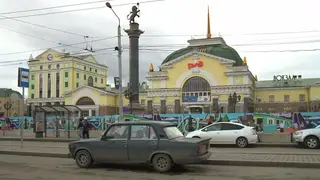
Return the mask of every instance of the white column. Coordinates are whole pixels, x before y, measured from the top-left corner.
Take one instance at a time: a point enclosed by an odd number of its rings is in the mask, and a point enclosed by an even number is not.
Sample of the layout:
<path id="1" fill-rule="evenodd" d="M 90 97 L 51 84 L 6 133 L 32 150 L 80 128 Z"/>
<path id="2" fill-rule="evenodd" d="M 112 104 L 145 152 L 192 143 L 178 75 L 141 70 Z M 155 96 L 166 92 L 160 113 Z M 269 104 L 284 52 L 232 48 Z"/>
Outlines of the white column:
<path id="1" fill-rule="evenodd" d="M 93 115 L 92 114 L 92 109 L 89 109 L 89 116 Z"/>
<path id="2" fill-rule="evenodd" d="M 99 116 L 99 108 L 98 106 L 95 110 L 96 112 L 96 116 Z"/>
<path id="3" fill-rule="evenodd" d="M 233 76 L 228 76 L 228 85 L 233 85 Z"/>

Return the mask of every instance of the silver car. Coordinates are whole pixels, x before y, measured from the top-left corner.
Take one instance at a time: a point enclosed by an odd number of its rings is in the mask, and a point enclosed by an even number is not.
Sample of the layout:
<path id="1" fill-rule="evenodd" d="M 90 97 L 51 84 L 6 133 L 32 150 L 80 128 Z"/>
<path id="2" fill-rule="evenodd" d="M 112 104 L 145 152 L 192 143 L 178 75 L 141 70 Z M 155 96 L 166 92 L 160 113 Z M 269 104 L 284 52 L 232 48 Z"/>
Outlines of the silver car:
<path id="1" fill-rule="evenodd" d="M 320 125 L 315 128 L 310 129 L 306 129 L 297 131 L 293 134 L 293 137 L 294 141 L 298 143 L 298 144 L 308 148 L 313 149 L 318 148 L 320 145 Z"/>

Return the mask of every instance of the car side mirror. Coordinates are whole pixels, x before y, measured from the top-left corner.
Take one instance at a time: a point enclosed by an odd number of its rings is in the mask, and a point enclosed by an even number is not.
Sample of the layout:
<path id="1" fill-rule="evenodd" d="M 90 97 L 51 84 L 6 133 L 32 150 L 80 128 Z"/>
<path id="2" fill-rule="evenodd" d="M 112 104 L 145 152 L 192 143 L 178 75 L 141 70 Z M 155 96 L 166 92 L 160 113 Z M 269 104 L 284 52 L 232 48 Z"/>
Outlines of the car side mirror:
<path id="1" fill-rule="evenodd" d="M 206 128 L 201 131 L 205 131 L 205 132 L 209 130 Z"/>

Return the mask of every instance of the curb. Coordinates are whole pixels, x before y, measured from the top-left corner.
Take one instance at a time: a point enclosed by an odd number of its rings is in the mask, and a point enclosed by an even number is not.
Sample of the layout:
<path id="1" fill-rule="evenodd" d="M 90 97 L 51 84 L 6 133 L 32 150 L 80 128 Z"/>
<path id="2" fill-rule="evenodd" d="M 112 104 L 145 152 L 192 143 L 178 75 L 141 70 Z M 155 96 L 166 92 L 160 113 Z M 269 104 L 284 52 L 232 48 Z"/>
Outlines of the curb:
<path id="1" fill-rule="evenodd" d="M 43 138 L 26 138 L 22 140 L 24 141 L 35 142 L 64 142 L 66 143 L 81 140 L 79 139 L 63 139 L 49 138 L 51 139 Z M 256 147 L 286 147 L 284 148 L 293 147 L 297 147 L 297 144 L 295 143 L 258 143 L 251 146 Z M 21 139 L 19 138 L 1 138 L 0 136 L 0 141 L 21 141 Z M 211 145 L 211 147 L 215 147 L 220 148 L 220 147 L 224 147 L 227 145 Z"/>
<path id="2" fill-rule="evenodd" d="M 27 156 L 44 157 L 61 158 L 71 158 L 70 154 L 66 154 L 50 153 L 33 152 L 14 151 L 10 151 L 2 150 L 1 149 L 0 154 L 5 155 L 12 155 Z"/>
<path id="3" fill-rule="evenodd" d="M 199 164 L 204 165 L 212 165 L 218 166 L 216 165 L 227 166 L 252 166 L 259 167 L 257 166 L 264 167 L 276 167 L 305 168 L 320 168 L 320 163 L 309 163 L 289 162 L 282 162 L 262 161 L 243 161 L 223 160 L 208 160 Z M 62 158 L 71 158 L 70 154 L 59 154 L 51 153 L 31 152 L 11 151 L 0 151 L 0 154 L 10 155 L 29 156 L 41 157 Z"/>
<path id="4" fill-rule="evenodd" d="M 263 161 L 242 161 L 224 160 L 209 160 L 205 162 L 202 164 L 208 165 L 212 165 L 231 166 L 243 166 L 268 167 L 278 167 L 297 168 L 320 168 L 320 163 L 309 163 L 291 162 L 281 162 Z"/>
<path id="5" fill-rule="evenodd" d="M 71 142 L 79 140 L 80 139 L 57 139 L 51 138 L 53 139 L 38 138 L 39 139 L 31 138 L 26 138 L 24 139 L 23 140 L 23 141 L 36 142 Z M 19 138 L 0 138 L 0 141 L 21 141 L 21 139 Z"/>
<path id="6" fill-rule="evenodd" d="M 252 146 L 263 147 L 285 147 L 283 148 L 292 147 L 297 147 L 299 146 L 295 143 L 258 143 Z"/>

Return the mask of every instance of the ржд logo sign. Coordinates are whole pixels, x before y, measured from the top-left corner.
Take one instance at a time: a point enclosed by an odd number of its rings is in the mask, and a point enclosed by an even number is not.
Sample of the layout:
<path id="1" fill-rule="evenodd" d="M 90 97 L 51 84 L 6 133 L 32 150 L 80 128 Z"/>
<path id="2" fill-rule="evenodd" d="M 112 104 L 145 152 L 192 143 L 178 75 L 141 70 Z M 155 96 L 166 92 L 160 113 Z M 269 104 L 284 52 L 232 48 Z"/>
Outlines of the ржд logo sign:
<path id="1" fill-rule="evenodd" d="M 198 61 L 193 63 L 188 63 L 188 69 L 191 69 L 195 67 L 203 67 L 203 62 L 202 61 Z"/>

